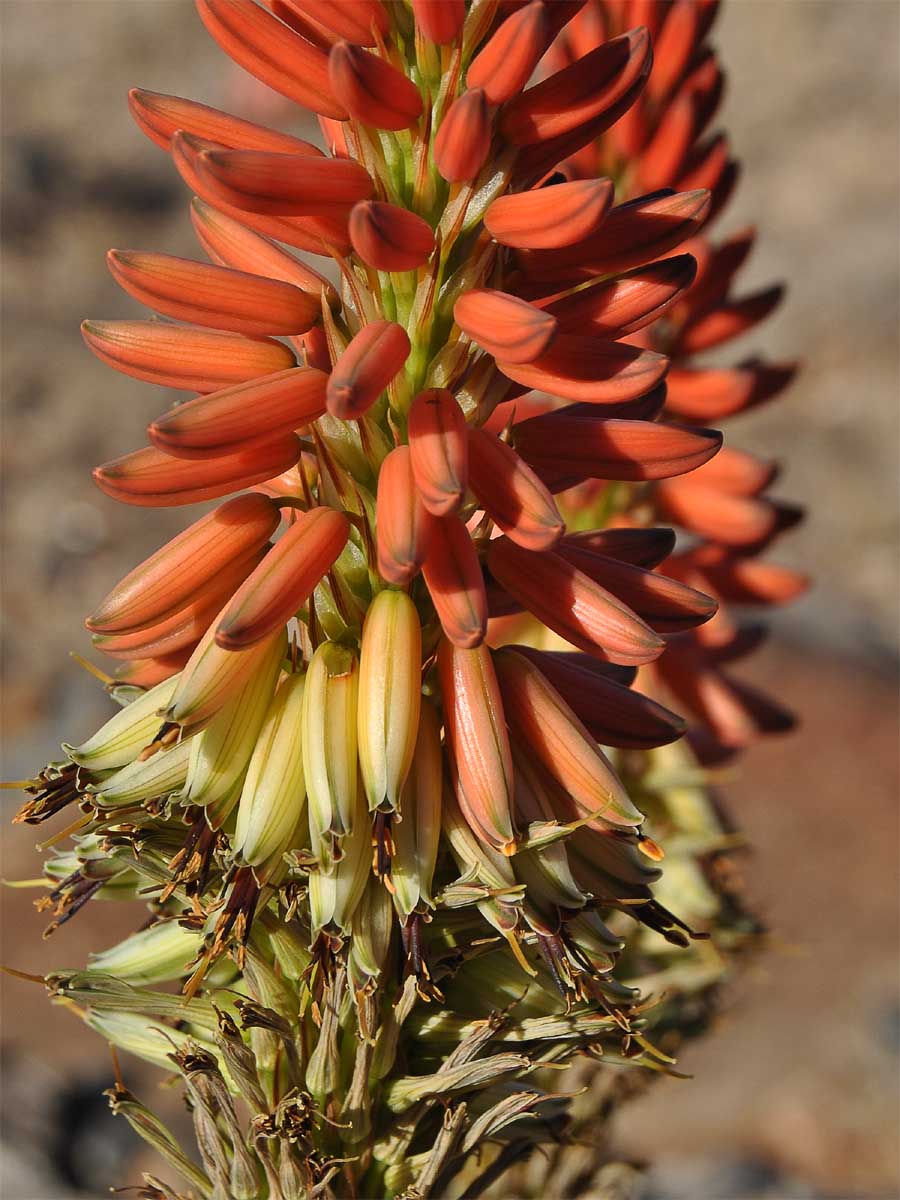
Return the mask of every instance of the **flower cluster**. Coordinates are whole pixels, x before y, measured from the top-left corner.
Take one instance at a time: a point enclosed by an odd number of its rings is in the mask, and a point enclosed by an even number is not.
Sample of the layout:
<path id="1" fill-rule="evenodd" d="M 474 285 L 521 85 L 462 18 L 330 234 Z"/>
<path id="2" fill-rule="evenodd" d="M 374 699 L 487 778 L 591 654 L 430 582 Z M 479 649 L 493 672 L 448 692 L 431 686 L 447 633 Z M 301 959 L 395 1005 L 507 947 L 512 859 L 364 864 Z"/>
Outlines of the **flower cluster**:
<path id="1" fill-rule="evenodd" d="M 723 137 L 706 137 L 723 81 L 705 40 L 714 4 L 513 0 L 196 0 L 208 32 L 242 68 L 318 117 L 327 149 L 183 98 L 135 89 L 130 110 L 194 193 L 190 215 L 208 263 L 144 251 L 109 251 L 110 272 L 130 295 L 164 319 L 85 322 L 86 344 L 112 368 L 189 394 L 149 426 L 147 446 L 95 469 L 98 488 L 123 503 L 152 507 L 221 502 L 129 573 L 86 619 L 96 650 L 122 662 L 109 686 L 122 711 L 33 782 L 19 819 L 37 823 L 75 804 L 74 848 L 49 864 L 57 925 L 98 892 L 153 893 L 154 924 L 51 986 L 112 1041 L 183 1072 L 196 1112 L 231 1113 L 217 1064 L 258 1113 L 255 1166 L 236 1152 L 187 1176 L 203 1195 L 257 1196 L 261 1170 L 271 1195 L 320 1194 L 339 1167 L 313 1155 L 315 1146 L 352 1147 L 371 1187 L 427 1195 L 451 1162 L 547 1098 L 512 1081 L 583 1046 L 661 1067 L 666 1058 L 645 1039 L 637 992 L 614 978 L 624 912 L 679 947 L 692 931 L 652 894 L 663 853 L 644 825 L 658 804 L 639 757 L 680 738 L 686 724 L 653 697 L 663 684 L 731 748 L 777 720 L 776 709 L 719 671 L 759 639 L 717 609 L 718 602 L 783 600 L 802 586 L 797 576 L 754 557 L 795 513 L 760 496 L 774 472 L 704 425 L 775 395 L 791 372 L 754 363 L 730 370 L 698 368 L 691 356 L 738 334 L 773 307 L 774 293 L 731 301 L 729 283 L 750 247 L 750 234 L 713 248 L 702 232 L 735 182 Z M 239 1023 L 256 1036 L 251 1073 L 233 1015 L 207 999 L 223 982 L 245 992 Z M 188 1031 L 160 1024 L 176 1054 L 147 1020 L 170 1021 L 182 1001 L 141 987 L 186 976 Z M 403 1022 L 419 1043 L 418 1075 L 393 1074 Z M 387 1110 L 416 1117 L 373 1133 L 372 1092 L 381 1087 Z M 471 1114 L 450 1107 L 435 1143 L 434 1099 L 475 1096 Z M 675 535 L 664 521 L 701 539 L 673 555 Z M 120 1087 L 114 1102 L 143 1127 Z M 260 1146 L 285 1137 L 275 1164 Z M 631 689 L 638 668 L 647 668 L 645 691 Z M 285 980 L 308 998 L 284 1000 Z"/>

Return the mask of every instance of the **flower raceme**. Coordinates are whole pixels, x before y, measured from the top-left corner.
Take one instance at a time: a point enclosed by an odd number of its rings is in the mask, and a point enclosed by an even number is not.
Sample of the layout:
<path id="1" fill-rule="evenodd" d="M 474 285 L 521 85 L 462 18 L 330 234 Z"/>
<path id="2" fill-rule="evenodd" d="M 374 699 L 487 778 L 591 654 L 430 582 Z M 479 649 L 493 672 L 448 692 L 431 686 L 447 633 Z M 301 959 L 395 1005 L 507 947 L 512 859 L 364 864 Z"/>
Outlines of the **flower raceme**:
<path id="1" fill-rule="evenodd" d="M 194 191 L 193 222 L 211 264 L 142 251 L 110 251 L 109 268 L 124 290 L 168 321 L 87 322 L 85 340 L 100 358 L 127 374 L 200 393 L 151 422 L 150 446 L 96 469 L 100 489 L 127 503 L 151 506 L 192 503 L 237 493 L 134 569 L 87 620 L 98 649 L 127 658 L 126 670 L 178 676 L 159 713 L 163 732 L 139 770 L 190 747 L 176 790 L 158 800 L 204 809 L 216 829 L 239 812 L 230 854 L 268 880 L 287 850 L 312 855 L 314 873 L 345 872 L 340 921 L 313 929 L 348 930 L 361 867 L 345 860 L 373 842 L 377 871 L 390 891 L 398 846 L 414 854 L 419 830 L 438 828 L 442 789 L 428 784 L 430 811 L 403 825 L 417 743 L 423 692 L 435 695 L 443 717 L 445 765 L 460 811 L 478 842 L 514 858 L 527 842 L 514 799 L 517 764 L 552 777 L 558 824 L 581 814 L 605 829 L 642 820 L 593 740 L 600 728 L 618 745 L 671 741 L 678 719 L 589 666 L 576 667 L 590 683 L 578 700 L 592 733 L 558 692 L 579 675 L 526 658 L 504 658 L 500 683 L 486 638 L 492 614 L 526 610 L 598 666 L 647 664 L 664 654 L 667 637 L 709 620 L 716 603 L 689 585 L 630 561 L 613 538 L 599 550 L 571 536 L 554 494 L 583 480 L 673 480 L 669 512 L 685 504 L 675 478 L 716 460 L 719 434 L 655 420 L 665 398 L 666 356 L 623 340 L 688 295 L 695 260 L 659 257 L 698 233 L 709 207 L 707 193 L 693 190 L 616 205 L 612 180 L 552 174 L 553 165 L 591 146 L 642 90 L 652 61 L 645 29 L 627 31 L 526 87 L 533 72 L 579 5 L 534 2 L 488 18 L 477 7 L 416 5 L 412 21 L 381 3 L 266 9 L 250 0 L 199 0 L 200 16 L 227 54 L 269 86 L 319 114 L 331 152 L 192 101 L 136 89 L 130 105 L 140 128 L 169 153 Z M 532 388 L 558 398 L 549 412 L 485 429 L 498 406 Z M 400 863 L 403 895 L 432 895 L 430 833 L 421 871 Z M 341 279 L 337 289 L 295 249 L 335 261 Z M 614 704 L 620 693 L 636 724 L 630 735 Z M 272 667 L 290 626 L 290 654 Z M 285 764 L 281 786 L 266 757 Z"/>
<path id="2" fill-rule="evenodd" d="M 34 783 L 20 819 L 36 822 L 78 802 L 92 833 L 120 844 L 157 836 L 169 864 L 160 893 L 192 905 L 191 929 L 202 931 L 190 994 L 224 947 L 254 956 L 254 919 L 271 931 L 277 912 L 302 913 L 310 953 L 327 979 L 344 963 L 360 1013 L 399 941 L 420 995 L 440 995 L 427 962 L 446 913 L 469 907 L 505 940 L 517 969 L 625 1019 L 633 995 L 608 977 L 622 943 L 602 925 L 597 910 L 623 908 L 678 945 L 681 922 L 651 898 L 659 853 L 624 782 L 625 755 L 668 745 L 684 733 L 683 719 L 629 685 L 641 666 L 736 743 L 746 726 L 747 693 L 704 683 L 747 639 L 716 604 L 786 598 L 799 581 L 752 558 L 793 516 L 762 496 L 774 469 L 730 447 L 706 423 L 775 394 L 787 375 L 767 366 L 706 371 L 685 360 L 760 320 L 771 300 L 732 303 L 725 296 L 746 244 L 711 247 L 702 232 L 729 186 L 717 145 L 701 142 L 721 82 L 702 45 L 713 6 L 696 0 L 666 6 L 557 0 L 514 4 L 357 0 L 196 0 L 201 19 L 224 51 L 261 82 L 318 117 L 327 149 L 187 99 L 134 89 L 129 102 L 138 127 L 167 155 L 193 194 L 191 217 L 206 263 L 142 250 L 111 250 L 108 267 L 127 294 L 165 319 L 85 322 L 84 341 L 102 361 L 129 376 L 192 393 L 149 424 L 148 445 L 95 469 L 97 487 L 116 500 L 148 508 L 219 501 L 119 582 L 86 620 L 97 650 L 124 661 L 110 687 L 128 706 Z M 659 516 L 702 540 L 671 557 L 675 538 Z"/>

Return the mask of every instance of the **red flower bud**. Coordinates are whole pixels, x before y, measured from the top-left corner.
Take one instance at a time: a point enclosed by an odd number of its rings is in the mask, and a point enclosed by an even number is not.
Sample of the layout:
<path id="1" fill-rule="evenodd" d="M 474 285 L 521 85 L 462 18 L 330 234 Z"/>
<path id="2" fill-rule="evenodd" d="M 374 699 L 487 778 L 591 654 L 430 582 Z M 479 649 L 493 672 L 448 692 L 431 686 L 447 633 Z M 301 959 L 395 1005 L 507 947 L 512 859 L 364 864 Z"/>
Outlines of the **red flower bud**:
<path id="1" fill-rule="evenodd" d="M 412 270 L 424 264 L 432 254 L 435 244 L 432 229 L 421 217 L 395 205 L 376 201 L 362 201 L 352 209 L 349 220 L 349 231 L 354 250 L 365 263 L 379 270 L 394 272 Z"/>
<path id="2" fill-rule="evenodd" d="M 473 89 L 465 92 L 454 101 L 442 121 L 433 145 L 433 158 L 439 172 L 444 179 L 451 182 L 469 181 L 475 178 L 487 159 L 491 141 L 491 120 L 484 92 L 480 89 Z"/>
<path id="3" fill-rule="evenodd" d="M 453 312 L 455 321 L 466 334 L 497 359 L 516 364 L 532 363 L 547 351 L 556 335 L 557 323 L 553 316 L 517 297 L 493 289 L 475 289 L 465 293 L 457 299 Z"/>
<path id="4" fill-rule="evenodd" d="M 409 354 L 410 344 L 408 336 L 402 327 L 390 321 L 375 321 L 363 327 L 342 353 L 335 364 L 327 385 L 327 404 L 329 412 L 342 419 L 357 419 L 372 405 L 402 368 Z"/>
<path id="5" fill-rule="evenodd" d="M 329 57 L 329 75 L 334 92 L 354 120 L 377 129 L 392 130 L 405 129 L 415 124 L 422 112 L 422 97 L 414 83 L 389 63 L 373 54 L 347 42 L 340 42 L 332 48 Z"/>

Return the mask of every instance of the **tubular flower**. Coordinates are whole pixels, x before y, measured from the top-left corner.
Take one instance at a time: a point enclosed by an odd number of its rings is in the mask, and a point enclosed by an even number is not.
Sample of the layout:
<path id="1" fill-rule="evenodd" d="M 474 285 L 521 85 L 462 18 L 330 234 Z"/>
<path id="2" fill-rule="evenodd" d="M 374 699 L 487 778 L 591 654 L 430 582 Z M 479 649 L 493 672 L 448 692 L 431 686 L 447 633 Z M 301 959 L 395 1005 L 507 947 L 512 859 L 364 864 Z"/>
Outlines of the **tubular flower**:
<path id="1" fill-rule="evenodd" d="M 98 892 L 153 893 L 152 928 L 82 972 L 53 977 L 53 987 L 113 1042 L 159 1062 L 160 1048 L 132 1018 L 178 1022 L 175 1062 L 190 1094 L 205 1166 L 164 1150 L 200 1196 L 429 1195 L 518 1117 L 545 1107 L 547 1129 L 560 1129 L 560 1097 L 521 1082 L 537 1063 L 564 1062 L 580 1047 L 664 1069 L 667 1060 L 640 1031 L 654 1022 L 614 973 L 632 917 L 652 956 L 688 945 L 721 915 L 718 899 L 683 846 L 680 862 L 710 906 L 672 913 L 657 838 L 679 832 L 684 720 L 655 699 L 662 686 L 728 749 L 789 719 L 720 669 L 757 640 L 729 615 L 732 604 L 785 602 L 803 589 L 801 578 L 756 556 L 797 513 L 764 497 L 775 467 L 728 446 L 708 424 L 777 394 L 790 372 L 779 367 L 700 368 L 691 357 L 746 330 L 774 305 L 774 293 L 733 302 L 727 292 L 750 239 L 711 246 L 704 233 L 736 174 L 719 139 L 707 137 L 722 79 L 705 39 L 713 9 L 705 0 L 511 3 L 343 0 L 196 0 L 204 26 L 234 62 L 289 101 L 317 114 L 327 149 L 186 99 L 135 89 L 134 119 L 194 192 L 190 216 L 210 264 L 143 251 L 111 251 L 111 273 L 134 300 L 168 319 L 85 322 L 87 346 L 117 371 L 196 394 L 149 425 L 149 444 L 94 471 L 105 495 L 144 508 L 221 502 L 127 574 L 85 620 L 96 649 L 126 664 L 110 688 L 122 711 L 31 782 L 19 820 L 37 823 L 75 804 L 74 847 L 47 863 L 58 925 Z M 183 976 L 189 1004 L 136 986 Z M 128 1012 L 119 1012 L 106 974 L 128 969 Z M 240 1091 L 255 1114 L 248 1140 L 229 1094 Z M 150 1120 L 119 1090 L 114 1101 L 143 1130 Z M 712 854 L 721 831 L 710 808 L 704 819 Z M 682 550 L 665 521 L 700 540 Z"/>

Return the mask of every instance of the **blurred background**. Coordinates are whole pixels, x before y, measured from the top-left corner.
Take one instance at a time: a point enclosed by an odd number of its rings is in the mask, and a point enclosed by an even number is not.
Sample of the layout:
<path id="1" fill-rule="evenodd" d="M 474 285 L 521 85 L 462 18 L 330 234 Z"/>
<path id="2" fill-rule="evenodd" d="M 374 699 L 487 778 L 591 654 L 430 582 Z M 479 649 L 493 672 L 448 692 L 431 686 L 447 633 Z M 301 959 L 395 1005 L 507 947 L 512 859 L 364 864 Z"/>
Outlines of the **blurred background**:
<path id="1" fill-rule="evenodd" d="M 736 196 L 717 225 L 721 233 L 758 223 L 760 244 L 742 278 L 747 291 L 778 278 L 789 283 L 787 301 L 737 349 L 804 361 L 803 373 L 785 399 L 727 424 L 732 442 L 785 462 L 777 493 L 807 506 L 808 522 L 779 542 L 773 557 L 813 573 L 818 585 L 805 601 L 776 618 L 776 636 L 747 666 L 747 675 L 804 716 L 800 732 L 750 751 L 726 786 L 729 805 L 754 849 L 742 864 L 748 893 L 775 933 L 771 952 L 731 988 L 725 1013 L 707 1039 L 688 1048 L 679 1064 L 693 1080 L 665 1080 L 623 1112 L 614 1131 L 617 1152 L 653 1164 L 648 1187 L 659 1200 L 897 1196 L 898 928 L 897 836 L 898 12 L 895 0 L 726 0 L 714 35 L 730 80 L 721 119 L 745 168 Z M 111 245 L 197 256 L 186 209 L 187 195 L 166 157 L 132 126 L 124 99 L 131 84 L 186 95 L 266 121 L 272 95 L 230 66 L 207 37 L 189 0 L 2 0 L 3 88 L 3 693 L 4 777 L 22 778 L 56 755 L 61 737 L 77 741 L 103 721 L 109 706 L 97 684 L 66 656 L 90 648 L 80 620 L 112 582 L 183 525 L 177 509 L 147 513 L 106 500 L 90 483 L 90 466 L 143 444 L 145 424 L 164 406 L 158 390 L 105 369 L 82 347 L 79 320 L 138 315 L 104 270 L 103 253 Z M 96 1095 L 112 1081 L 108 1050 L 31 984 L 4 978 L 1 1194 L 9 1200 L 44 1200 L 105 1194 L 108 1180 L 139 1180 L 138 1148 Z M 87 952 L 131 930 L 135 915 L 98 903 L 46 943 L 31 891 L 4 892 L 2 962 L 33 973 L 83 964 Z M 4 792 L 3 877 L 17 880 L 38 874 L 35 828 L 7 826 L 19 797 Z M 125 1080 L 155 1105 L 158 1084 L 132 1059 Z"/>

